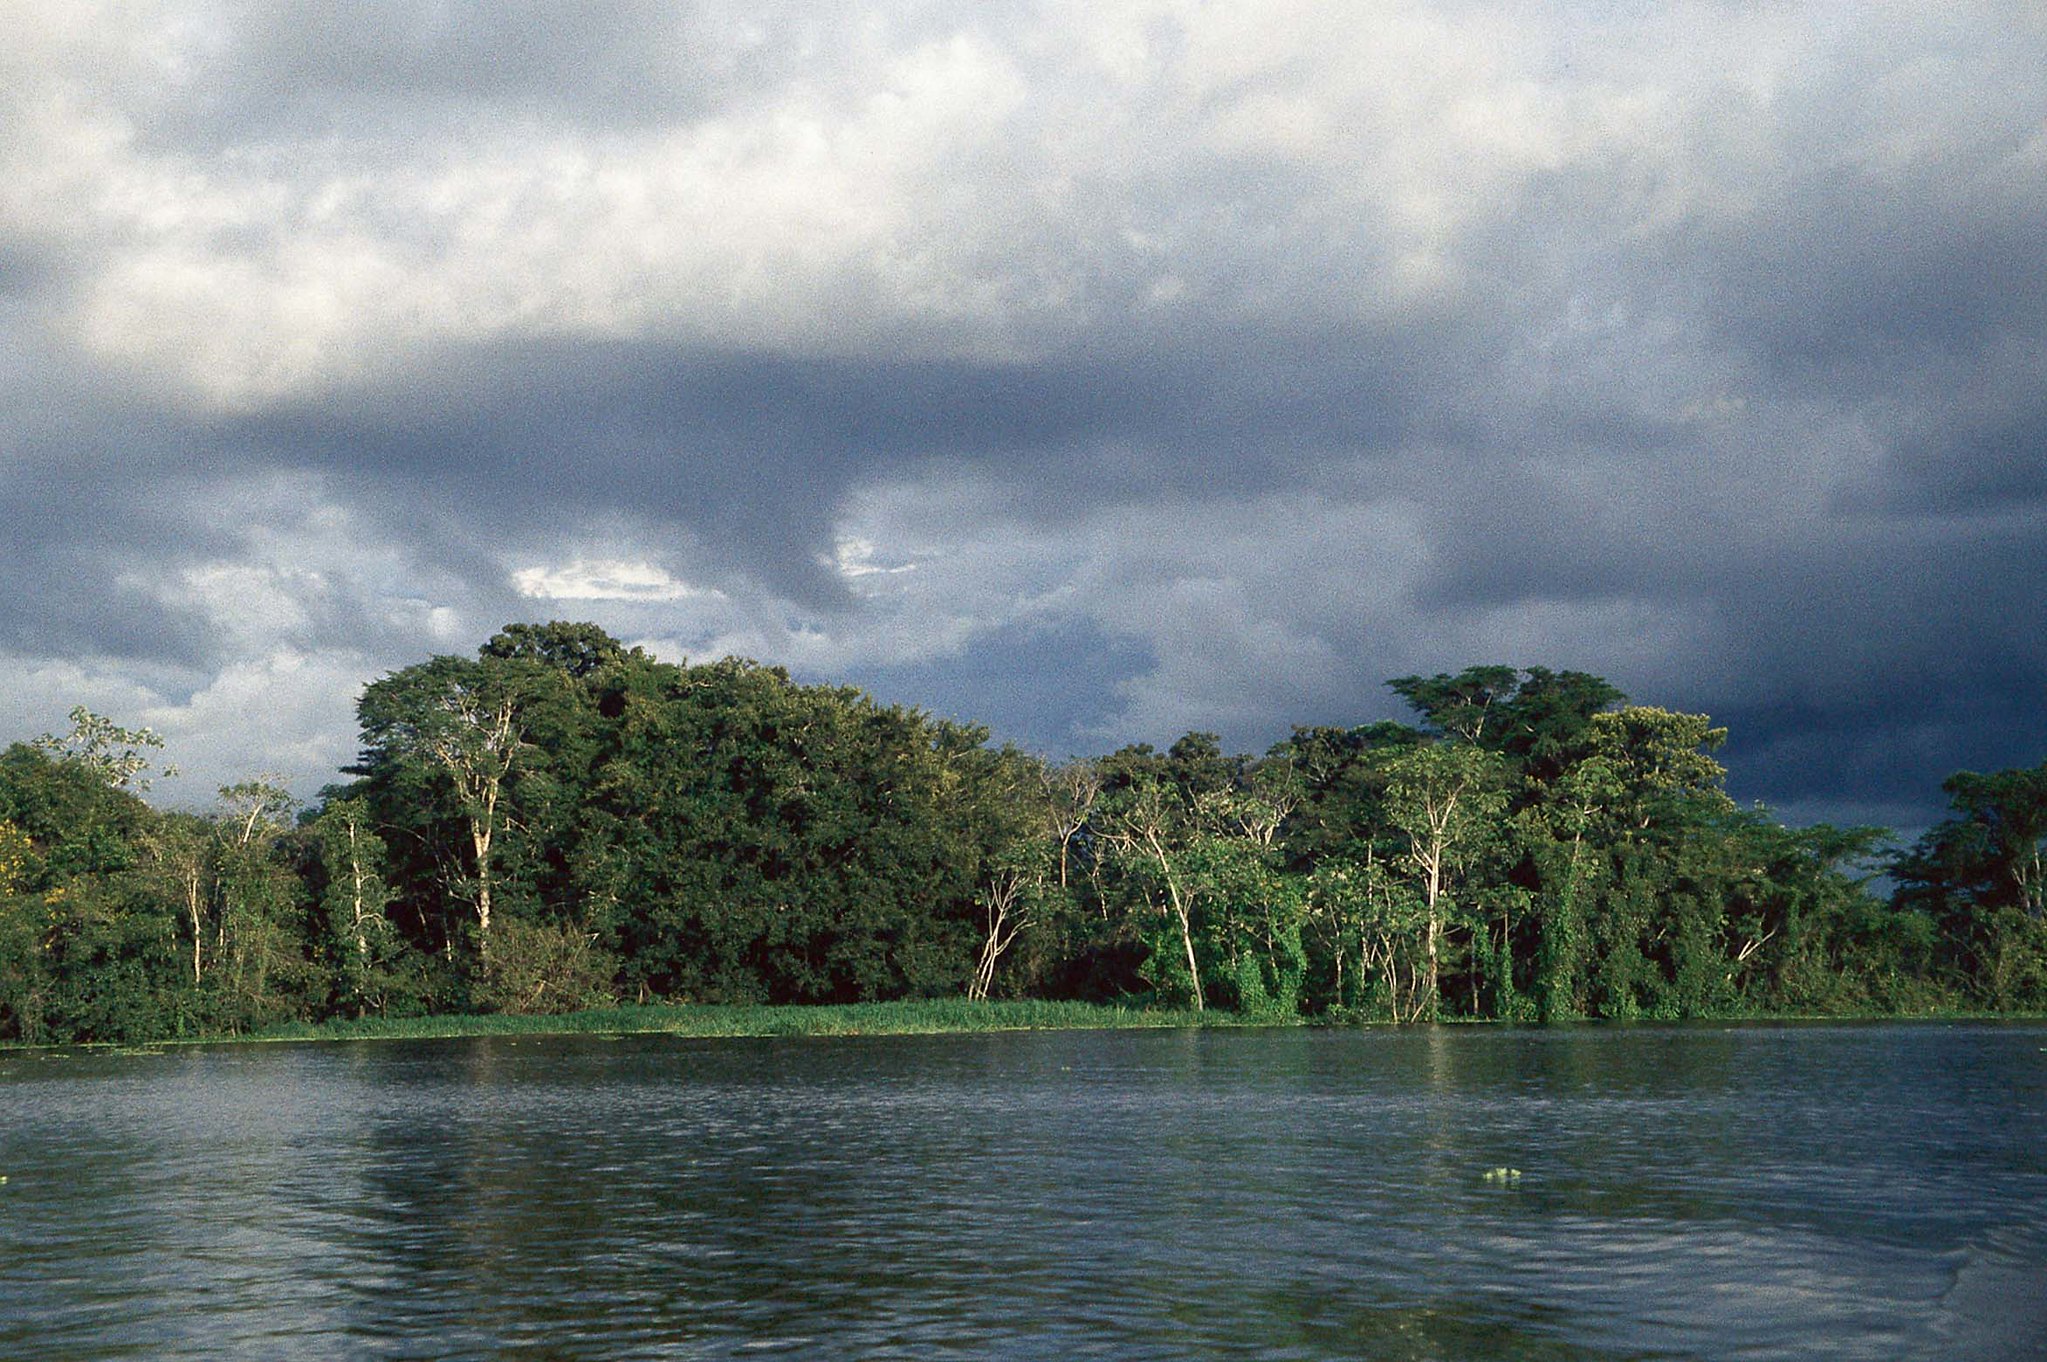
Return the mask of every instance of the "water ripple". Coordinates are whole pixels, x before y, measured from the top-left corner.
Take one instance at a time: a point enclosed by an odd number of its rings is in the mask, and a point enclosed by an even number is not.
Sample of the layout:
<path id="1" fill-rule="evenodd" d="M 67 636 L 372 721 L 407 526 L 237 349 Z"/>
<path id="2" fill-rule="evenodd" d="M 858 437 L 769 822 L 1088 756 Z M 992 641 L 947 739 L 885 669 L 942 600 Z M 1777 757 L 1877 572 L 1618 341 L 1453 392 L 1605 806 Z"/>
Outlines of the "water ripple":
<path id="1" fill-rule="evenodd" d="M 0 1057 L 0 1355 L 121 1358 L 1335 1358 L 1995 1358 L 2036 1356 L 2047 1331 L 2047 1096 L 2039 1061 L 2043 1027 L 1858 1027 L 1130 1033 L 698 1042 L 659 1037 L 210 1048 L 146 1056 Z"/>

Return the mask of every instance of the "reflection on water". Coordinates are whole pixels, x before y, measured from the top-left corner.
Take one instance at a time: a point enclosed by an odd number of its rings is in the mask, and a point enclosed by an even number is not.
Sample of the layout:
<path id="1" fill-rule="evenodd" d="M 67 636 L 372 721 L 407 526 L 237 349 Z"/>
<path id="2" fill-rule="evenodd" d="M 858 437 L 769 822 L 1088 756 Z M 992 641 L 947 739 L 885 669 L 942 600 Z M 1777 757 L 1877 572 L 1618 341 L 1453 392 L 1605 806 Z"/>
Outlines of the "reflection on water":
<path id="1" fill-rule="evenodd" d="M 149 1055 L 14 1053 L 0 1062 L 0 1357 L 754 1357 L 1266 1358 L 2037 1357 L 2047 1336 L 2047 1027 L 1873 1025 L 1031 1034 L 814 1040 L 536 1039 L 204 1048 Z M 1511 1186 L 1483 1179 L 1494 1166 L 1524 1170 Z"/>

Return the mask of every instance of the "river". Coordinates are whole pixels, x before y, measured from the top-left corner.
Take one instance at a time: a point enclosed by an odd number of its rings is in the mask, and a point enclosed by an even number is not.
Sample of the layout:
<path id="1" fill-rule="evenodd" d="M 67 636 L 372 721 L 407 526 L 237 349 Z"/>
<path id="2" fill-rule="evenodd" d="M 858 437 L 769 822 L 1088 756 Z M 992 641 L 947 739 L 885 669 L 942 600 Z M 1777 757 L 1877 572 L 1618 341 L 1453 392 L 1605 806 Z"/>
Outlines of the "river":
<path id="1" fill-rule="evenodd" d="M 576 1037 L 189 1047 L 150 1053 L 16 1051 L 0 1058 L 0 1358 L 730 1358 L 1872 1358 L 2047 1358 L 2047 1025 L 2016 1023 L 1137 1031 L 767 1040 Z"/>

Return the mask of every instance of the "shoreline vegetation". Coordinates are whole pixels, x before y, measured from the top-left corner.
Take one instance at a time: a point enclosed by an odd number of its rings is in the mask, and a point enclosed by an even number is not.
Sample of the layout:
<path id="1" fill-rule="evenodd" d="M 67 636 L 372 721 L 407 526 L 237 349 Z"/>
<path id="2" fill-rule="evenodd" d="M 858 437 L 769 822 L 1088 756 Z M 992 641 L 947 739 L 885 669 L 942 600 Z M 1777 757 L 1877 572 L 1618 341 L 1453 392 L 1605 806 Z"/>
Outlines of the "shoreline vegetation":
<path id="1" fill-rule="evenodd" d="M 958 998 L 839 1004 L 626 1004 L 553 1014 L 485 1013 L 403 1017 L 336 1018 L 317 1022 L 293 1022 L 257 1032 L 166 1038 L 140 1043 L 148 1048 L 191 1045 L 307 1043 L 478 1038 L 666 1035 L 689 1039 L 752 1038 L 823 1038 L 962 1034 L 1066 1030 L 1151 1030 L 1276 1025 L 1225 1012 L 1057 1000 L 968 1001 Z M 57 1047 L 26 1045 L 0 1042 L 0 1054 Z M 122 1042 L 96 1042 L 80 1048 L 133 1048 Z"/>
<path id="2" fill-rule="evenodd" d="M 833 1038 L 956 1035 L 1055 1031 L 1298 1028 L 1304 1029 L 1357 1028 L 1408 1029 L 1408 1024 L 1370 1018 L 1331 1016 L 1258 1017 L 1220 1010 L 1054 1000 L 968 1000 L 953 998 L 842 1004 L 627 1004 L 554 1014 L 487 1013 L 400 1017 L 335 1018 L 317 1022 L 292 1022 L 257 1032 L 183 1036 L 131 1042 L 105 1041 L 37 1045 L 0 1041 L 0 1055 L 67 1049 L 131 1052 L 218 1045 L 299 1044 L 487 1038 L 619 1037 L 658 1035 L 687 1039 Z M 1587 1018 L 1571 1024 L 1591 1026 L 1755 1026 L 2041 1022 L 2046 1011 L 1977 1011 L 1746 1014 L 1616 1023 Z M 1538 1027 L 1546 1024 L 1477 1017 L 1444 1017 L 1437 1024 L 1461 1028 Z"/>
<path id="3" fill-rule="evenodd" d="M 625 1019 L 710 1034 L 991 1029 L 996 1026 L 1737 1019 L 2015 1014 L 2047 1009 L 2047 766 L 1950 777 L 1951 816 L 1907 847 L 1882 828 L 1791 827 L 1728 798 L 1712 719 L 1642 704 L 1587 673 L 1495 666 L 1388 681 L 1413 721 L 1301 726 L 1263 753 L 1227 753 L 1213 733 L 1057 762 L 992 741 L 989 731 L 738 659 L 666 664 L 586 623 L 511 624 L 469 656 L 436 656 L 371 682 L 358 700 L 359 758 L 305 807 L 271 775 L 223 786 L 211 812 L 161 810 L 145 801 L 162 740 L 79 707 L 68 731 L 0 750 L 0 1044 L 147 1043 L 185 1039 L 611 1031 Z"/>

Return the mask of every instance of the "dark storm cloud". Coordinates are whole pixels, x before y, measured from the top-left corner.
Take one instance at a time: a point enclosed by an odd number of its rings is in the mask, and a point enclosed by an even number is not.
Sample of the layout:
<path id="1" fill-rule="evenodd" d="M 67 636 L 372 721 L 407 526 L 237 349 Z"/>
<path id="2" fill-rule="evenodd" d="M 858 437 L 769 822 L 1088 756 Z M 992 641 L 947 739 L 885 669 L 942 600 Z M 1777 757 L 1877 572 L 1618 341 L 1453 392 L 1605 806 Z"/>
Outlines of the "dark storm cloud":
<path id="1" fill-rule="evenodd" d="M 946 718 L 989 726 L 1002 738 L 1054 756 L 1085 755 L 1095 750 L 1097 732 L 1116 721 L 1117 683 L 1129 675 L 1151 669 L 1157 661 L 1142 644 L 1075 621 L 994 630 L 961 655 L 905 666 L 855 668 L 838 680 L 858 685 L 886 702 L 910 704 Z"/>
<path id="2" fill-rule="evenodd" d="M 1670 311 L 1687 346 L 1701 344 L 1733 407 L 1702 425 L 1640 411 L 1640 387 L 1658 380 L 1655 351 L 1639 352 L 1634 375 L 1581 352 L 1568 376 L 1531 397 L 1506 388 L 1488 401 L 1489 435 L 1462 448 L 1468 493 L 1429 498 L 1443 553 L 1414 600 L 1437 611 L 1636 596 L 1712 622 L 1716 654 L 1710 676 L 1640 665 L 1604 668 L 1643 700 L 1711 709 L 1735 728 L 1736 792 L 1823 809 L 1938 809 L 1937 781 L 1954 766 L 2033 763 L 2047 751 L 2047 422 L 2037 395 L 2047 374 L 2047 291 L 2032 283 L 2047 252 L 2047 188 L 2036 174 L 2039 103 L 2015 97 L 1966 149 L 1886 179 L 1820 154 L 1758 190 L 1766 205 L 1742 230 L 1714 229 L 1632 250 L 1601 248 L 1580 281 L 1587 294 Z M 1825 447 L 1854 437 L 1877 451 L 1860 468 Z M 1563 222 L 1596 220 L 1555 201 L 1564 185 L 1540 188 Z M 1823 469 L 1810 486 L 1785 472 Z"/>
<path id="3" fill-rule="evenodd" d="M 23 329 L 19 371 L 33 377 L 0 385 L 0 416 L 7 428 L 0 468 L 0 576 L 21 586 L 0 616 L 0 653 L 32 658 L 113 660 L 171 695 L 185 694 L 212 678 L 243 644 L 223 633 L 217 611 L 174 590 L 186 570 L 247 557 L 252 537 L 290 524 L 305 508 L 302 490 L 278 483 L 291 466 L 272 450 L 249 442 L 233 422 L 192 412 L 116 372 L 55 353 Z M 308 648 L 343 638 L 394 664 L 418 648 L 417 634 L 393 626 L 372 603 L 341 591 L 314 591 L 298 599 L 301 617 L 282 629 L 278 643 Z M 461 564 L 508 604 L 495 564 L 474 557 Z M 446 543 L 414 504 L 406 522 L 422 544 Z"/>
<path id="4" fill-rule="evenodd" d="M 0 461 L 0 575 L 20 586 L 0 616 L 0 650 L 36 651 L 58 656 L 101 655 L 187 666 L 202 664 L 211 651 L 203 620 L 162 602 L 150 588 L 157 545 L 182 540 L 203 553 L 209 534 L 181 503 L 194 491 L 186 471 L 226 462 L 210 441 L 146 405 L 120 400 L 117 388 L 95 384 L 91 376 L 55 362 L 41 347 L 29 346 L 0 396 L 7 432 Z"/>
<path id="5" fill-rule="evenodd" d="M 816 563 L 832 546 L 832 515 L 851 485 L 935 460 L 966 461 L 1024 474 L 1040 514 L 1053 518 L 1104 499 L 1253 491 L 1284 475 L 1317 448 L 1390 447 L 1430 416 L 1416 365 L 1383 335 L 1280 337 L 1241 334 L 1192 338 L 1165 352 L 1071 354 L 1013 363 L 712 353 L 644 343 L 520 345 L 466 351 L 415 364 L 405 380 L 235 422 L 225 435 L 252 465 L 273 462 L 319 472 L 445 556 L 506 536 L 626 514 L 652 527 L 682 526 L 715 542 L 739 570 L 816 605 L 843 603 L 839 583 Z M 419 522 L 423 495 L 437 509 L 430 535 Z"/>
<path id="6" fill-rule="evenodd" d="M 1918 413 L 1887 461 L 1884 507 L 1894 515 L 1961 518 L 2047 508 L 2047 401 L 2032 392 L 2006 400 L 2013 409 L 1935 409 Z"/>
<path id="7" fill-rule="evenodd" d="M 1628 640 L 1615 639 L 1614 657 L 1563 660 L 1603 671 L 1644 702 L 1709 711 L 1734 731 L 1728 754 L 1737 794 L 1820 809 L 1916 808 L 1925 822 L 1940 780 L 1955 767 L 2030 764 L 2047 755 L 2047 504 L 2038 493 L 2043 446 L 2027 427 L 2004 427 L 1985 441 L 1958 409 L 1946 440 L 1922 448 L 1879 510 L 1838 509 L 1841 498 L 1790 487 L 1772 473 L 1778 451 L 1723 462 L 1694 446 L 1674 468 L 1638 467 L 1620 450 L 1574 462 L 1566 484 L 1527 470 L 1501 472 L 1488 495 L 1440 509 L 1439 539 L 1455 547 L 1414 600 L 1426 610 L 1446 613 L 1538 602 L 1637 598 L 1695 617 L 1711 634 L 1710 667 L 1693 647 L 1674 648 L 1666 661 L 1618 661 Z M 1776 499 L 1802 494 L 1812 499 L 1788 513 Z M 1554 657 L 1510 656 L 1501 661 L 1557 663 Z"/>
<path id="8" fill-rule="evenodd" d="M 1924 811 L 1938 805 L 1937 783 L 1955 768 L 2031 764 L 2047 757 L 2047 577 L 2038 546 L 2047 540 L 2047 513 L 2038 513 L 1996 529 L 1914 542 L 1911 535 L 1880 535 L 1821 554 L 1788 555 L 1726 591 L 1724 610 L 1748 674 L 1765 680 L 1714 706 L 1733 732 L 1729 760 L 1739 776 L 1735 790 L 1773 801 L 1859 801 Z M 1715 696 L 1687 687 L 1691 704 L 1713 704 Z"/>

